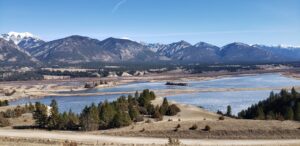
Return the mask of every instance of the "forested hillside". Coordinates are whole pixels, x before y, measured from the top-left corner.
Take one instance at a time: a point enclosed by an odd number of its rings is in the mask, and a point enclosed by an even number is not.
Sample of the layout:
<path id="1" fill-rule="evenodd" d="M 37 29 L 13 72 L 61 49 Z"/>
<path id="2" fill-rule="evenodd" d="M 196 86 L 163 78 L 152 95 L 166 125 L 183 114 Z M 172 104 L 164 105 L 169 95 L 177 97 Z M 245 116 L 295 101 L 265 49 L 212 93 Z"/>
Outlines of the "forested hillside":
<path id="1" fill-rule="evenodd" d="M 283 89 L 279 93 L 275 94 L 274 92 L 271 92 L 269 98 L 258 103 L 253 105 L 247 109 L 240 112 L 238 115 L 241 118 L 249 119 L 272 120 L 274 119 L 279 120 L 295 120 L 300 121 L 300 96 L 298 92 L 293 88 L 292 89 L 289 93 L 287 90 Z"/>

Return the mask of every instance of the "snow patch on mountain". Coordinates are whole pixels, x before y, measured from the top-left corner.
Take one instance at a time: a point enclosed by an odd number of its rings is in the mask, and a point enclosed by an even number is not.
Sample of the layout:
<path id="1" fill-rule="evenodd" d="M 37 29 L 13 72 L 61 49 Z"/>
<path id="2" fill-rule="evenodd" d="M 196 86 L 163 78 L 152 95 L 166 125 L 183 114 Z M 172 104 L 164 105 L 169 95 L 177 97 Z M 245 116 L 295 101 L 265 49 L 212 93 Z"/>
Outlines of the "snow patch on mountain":
<path id="1" fill-rule="evenodd" d="M 17 45 L 22 41 L 28 39 L 41 40 L 38 37 L 28 32 L 24 32 L 18 33 L 20 32 L 14 32 L 12 31 L 6 34 L 2 34 L 1 37 L 8 41 L 12 41 Z"/>

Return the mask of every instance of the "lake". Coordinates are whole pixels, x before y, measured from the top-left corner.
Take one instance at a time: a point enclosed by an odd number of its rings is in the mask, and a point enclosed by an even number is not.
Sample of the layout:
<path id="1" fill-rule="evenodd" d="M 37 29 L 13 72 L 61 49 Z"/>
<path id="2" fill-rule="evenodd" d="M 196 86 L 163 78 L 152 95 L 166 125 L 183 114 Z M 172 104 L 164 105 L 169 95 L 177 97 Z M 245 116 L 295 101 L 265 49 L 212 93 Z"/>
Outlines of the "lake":
<path id="1" fill-rule="evenodd" d="M 188 86 L 169 86 L 165 85 L 165 82 L 145 82 L 131 83 L 114 87 L 109 88 L 97 89 L 93 89 L 85 91 L 90 93 L 95 92 L 119 92 L 140 91 L 144 89 L 156 90 L 173 89 L 208 89 L 212 88 L 216 89 L 221 88 L 226 88 L 230 89 L 235 88 L 268 88 L 275 89 L 279 87 L 285 87 L 300 86 L 300 80 L 289 78 L 277 73 L 272 74 L 261 74 L 245 76 L 226 77 L 222 78 L 205 81 L 186 81 L 188 84 Z M 167 96 L 168 99 L 173 100 L 177 102 L 183 103 L 190 104 L 203 107 L 208 110 L 216 112 L 218 110 L 225 111 L 227 106 L 227 105 L 231 105 L 233 113 L 235 114 L 242 110 L 259 101 L 265 99 L 269 96 L 270 90 L 257 90 L 252 91 L 237 91 L 215 92 L 204 92 L 184 94 L 175 95 L 171 96 Z M 98 103 L 105 100 L 112 101 L 122 95 L 118 94 L 111 94 L 113 95 L 89 96 L 51 97 L 47 97 L 39 99 L 30 99 L 26 98 L 11 102 L 12 105 L 25 104 L 23 103 L 34 102 L 39 101 L 46 104 L 50 103 L 52 99 L 56 99 L 59 105 L 60 111 L 67 111 L 71 109 L 75 112 L 80 112 L 86 105 L 90 105 L 92 103 Z"/>

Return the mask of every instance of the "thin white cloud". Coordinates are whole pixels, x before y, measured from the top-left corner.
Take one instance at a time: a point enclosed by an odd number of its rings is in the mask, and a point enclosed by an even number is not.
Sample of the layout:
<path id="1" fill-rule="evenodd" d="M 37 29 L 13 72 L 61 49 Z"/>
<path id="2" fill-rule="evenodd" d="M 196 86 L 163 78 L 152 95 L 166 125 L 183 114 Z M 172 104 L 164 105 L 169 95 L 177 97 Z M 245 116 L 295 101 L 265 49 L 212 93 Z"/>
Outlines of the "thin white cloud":
<path id="1" fill-rule="evenodd" d="M 115 13 L 119 8 L 122 4 L 126 3 L 127 0 L 123 0 L 119 1 L 114 7 L 113 6 L 112 13 Z"/>

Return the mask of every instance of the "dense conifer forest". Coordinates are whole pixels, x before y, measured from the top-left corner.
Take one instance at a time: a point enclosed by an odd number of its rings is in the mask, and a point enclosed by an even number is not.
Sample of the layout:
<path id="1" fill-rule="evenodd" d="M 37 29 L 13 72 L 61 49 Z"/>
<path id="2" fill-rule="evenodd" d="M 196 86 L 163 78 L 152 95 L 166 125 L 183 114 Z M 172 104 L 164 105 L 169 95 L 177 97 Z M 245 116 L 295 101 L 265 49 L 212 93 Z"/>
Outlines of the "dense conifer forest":
<path id="1" fill-rule="evenodd" d="M 268 120 L 295 120 L 300 121 L 300 95 L 293 87 L 290 92 L 284 89 L 281 90 L 280 93 L 275 94 L 274 92 L 271 92 L 269 98 L 258 103 L 253 105 L 247 109 L 246 110 L 242 110 L 238 115 L 239 118 L 251 119 Z"/>
<path id="2" fill-rule="evenodd" d="M 140 93 L 136 92 L 134 96 L 131 95 L 119 97 L 116 101 L 110 102 L 106 101 L 102 102 L 97 105 L 93 103 L 89 106 L 85 107 L 80 114 L 76 114 L 71 111 L 67 112 L 59 113 L 58 105 L 56 101 L 52 100 L 49 111 L 47 106 L 38 102 L 35 105 L 33 113 L 33 116 L 36 121 L 36 126 L 40 128 L 54 130 L 77 130 L 88 131 L 102 129 L 117 128 L 127 126 L 134 122 L 140 122 L 144 120 L 144 118 L 151 118 L 158 121 L 162 119 L 164 115 L 175 115 L 181 110 L 174 104 L 170 105 L 165 97 L 161 106 L 152 104 L 151 101 L 155 99 L 156 97 L 155 93 L 147 89 Z"/>

